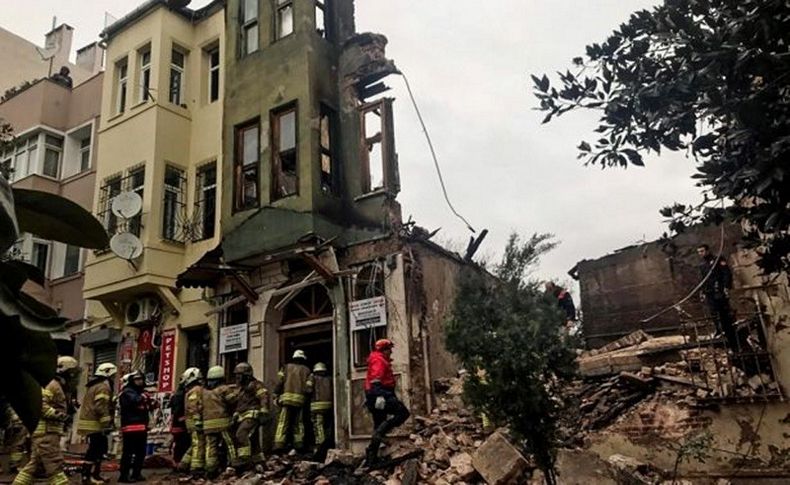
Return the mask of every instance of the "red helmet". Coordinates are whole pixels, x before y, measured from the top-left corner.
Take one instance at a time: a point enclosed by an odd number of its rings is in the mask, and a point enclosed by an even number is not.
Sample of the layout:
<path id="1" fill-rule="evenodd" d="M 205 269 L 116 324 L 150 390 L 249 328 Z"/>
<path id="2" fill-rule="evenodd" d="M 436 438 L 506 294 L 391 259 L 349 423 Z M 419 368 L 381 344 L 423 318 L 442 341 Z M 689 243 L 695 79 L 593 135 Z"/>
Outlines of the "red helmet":
<path id="1" fill-rule="evenodd" d="M 391 349 L 394 345 L 392 341 L 388 339 L 380 339 L 376 341 L 374 346 L 375 350 L 380 351 L 388 349 Z"/>

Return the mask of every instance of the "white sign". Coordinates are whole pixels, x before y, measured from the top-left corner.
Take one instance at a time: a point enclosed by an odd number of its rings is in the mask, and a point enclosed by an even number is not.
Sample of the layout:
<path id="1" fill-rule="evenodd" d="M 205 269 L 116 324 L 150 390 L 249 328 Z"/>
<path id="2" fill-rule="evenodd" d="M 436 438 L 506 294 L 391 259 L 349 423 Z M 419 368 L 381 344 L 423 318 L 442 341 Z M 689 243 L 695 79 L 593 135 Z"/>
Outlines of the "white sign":
<path id="1" fill-rule="evenodd" d="M 383 326 L 387 326 L 386 307 L 386 301 L 385 297 L 381 296 L 363 300 L 353 301 L 350 304 L 350 322 L 352 331 L 363 330 L 369 328 Z"/>
<path id="2" fill-rule="evenodd" d="M 220 328 L 220 353 L 226 353 L 244 350 L 248 349 L 248 324 L 243 324 L 228 326 Z"/>

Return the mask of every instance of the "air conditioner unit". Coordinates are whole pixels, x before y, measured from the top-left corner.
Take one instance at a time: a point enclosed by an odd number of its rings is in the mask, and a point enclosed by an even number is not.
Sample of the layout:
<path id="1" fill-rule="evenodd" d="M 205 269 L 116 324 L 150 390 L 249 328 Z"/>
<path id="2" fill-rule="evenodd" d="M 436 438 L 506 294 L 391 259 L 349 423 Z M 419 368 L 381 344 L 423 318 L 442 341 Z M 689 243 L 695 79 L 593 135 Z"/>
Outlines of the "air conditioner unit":
<path id="1" fill-rule="evenodd" d="M 131 302 L 126 307 L 125 316 L 126 324 L 136 324 L 148 321 L 152 318 L 159 309 L 159 302 L 156 298 L 150 297 L 144 297 Z"/>

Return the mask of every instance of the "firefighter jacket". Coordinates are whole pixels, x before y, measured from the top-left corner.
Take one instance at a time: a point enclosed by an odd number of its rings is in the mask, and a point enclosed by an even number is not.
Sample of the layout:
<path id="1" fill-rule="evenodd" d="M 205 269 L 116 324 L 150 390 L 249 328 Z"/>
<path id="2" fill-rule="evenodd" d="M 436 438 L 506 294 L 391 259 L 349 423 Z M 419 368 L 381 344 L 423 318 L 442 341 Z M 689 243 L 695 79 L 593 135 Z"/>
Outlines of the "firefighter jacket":
<path id="1" fill-rule="evenodd" d="M 235 385 L 221 385 L 212 389 L 204 388 L 202 394 L 202 402 L 203 410 L 202 414 L 203 422 L 203 431 L 209 433 L 214 433 L 227 430 L 231 425 L 231 419 L 239 394 L 239 388 Z"/>
<path id="2" fill-rule="evenodd" d="M 332 407 L 333 396 L 332 387 L 332 380 L 330 376 L 313 374 L 312 378 L 313 386 L 312 400 L 310 406 L 311 412 L 322 412 L 330 410 Z"/>
<path id="3" fill-rule="evenodd" d="M 182 384 L 172 396 L 170 401 L 171 417 L 171 425 L 170 432 L 175 434 L 186 432 L 185 403 L 185 390 Z"/>
<path id="4" fill-rule="evenodd" d="M 252 379 L 246 384 L 240 387 L 236 410 L 239 420 L 248 419 L 256 419 L 259 414 L 268 414 L 268 392 L 262 382 L 256 379 Z"/>
<path id="5" fill-rule="evenodd" d="M 191 432 L 198 431 L 202 431 L 203 425 L 203 386 L 199 385 L 195 385 L 188 389 L 186 393 L 185 413 L 186 419 L 187 430 Z"/>
<path id="6" fill-rule="evenodd" d="M 38 424 L 31 436 L 40 436 L 46 434 L 55 434 L 62 435 L 64 432 L 64 425 L 67 418 L 68 402 L 59 379 L 53 379 L 42 391 L 42 413 Z"/>
<path id="7" fill-rule="evenodd" d="M 80 411 L 77 427 L 78 433 L 85 435 L 104 432 L 110 430 L 112 426 L 113 414 L 112 390 L 109 381 L 105 378 L 99 378 L 89 381 Z"/>
<path id="8" fill-rule="evenodd" d="M 128 432 L 144 432 L 148 430 L 149 416 L 152 407 L 149 398 L 140 390 L 130 385 L 125 387 L 119 397 L 121 421 L 121 431 L 125 433 Z"/>
<path id="9" fill-rule="evenodd" d="M 392 366 L 389 358 L 380 351 L 375 350 L 370 353 L 367 361 L 368 367 L 364 387 L 366 392 L 376 391 L 379 386 L 382 390 L 393 392 L 396 385 L 396 381 L 392 370 Z"/>
<path id="10" fill-rule="evenodd" d="M 280 382 L 280 386 L 283 392 L 280 396 L 280 404 L 287 406 L 302 407 L 305 402 L 305 394 L 312 388 L 311 373 L 310 368 L 303 364 L 293 363 L 289 363 L 284 368 L 279 371 L 278 375 Z"/>

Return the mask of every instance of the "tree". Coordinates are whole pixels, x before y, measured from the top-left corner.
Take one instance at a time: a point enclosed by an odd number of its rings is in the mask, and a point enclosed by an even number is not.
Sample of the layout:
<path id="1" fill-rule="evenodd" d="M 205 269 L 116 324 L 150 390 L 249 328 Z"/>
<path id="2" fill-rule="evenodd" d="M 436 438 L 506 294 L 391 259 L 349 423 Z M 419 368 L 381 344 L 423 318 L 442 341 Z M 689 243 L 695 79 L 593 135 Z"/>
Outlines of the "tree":
<path id="1" fill-rule="evenodd" d="M 528 275 L 542 254 L 557 246 L 549 234 L 535 234 L 524 242 L 517 234 L 512 234 L 506 247 L 501 263 L 495 267 L 493 275 L 478 267 L 469 267 L 462 271 L 451 317 L 446 324 L 446 346 L 470 372 L 465 384 L 465 397 L 473 407 L 487 414 L 494 422 L 506 424 L 525 453 L 533 454 L 551 484 L 555 482 L 554 463 L 558 437 L 557 423 L 562 407 L 560 392 L 562 385 L 575 375 L 575 354 L 560 334 L 564 318 L 553 299 L 546 298 L 539 288 L 539 283 Z"/>
<path id="2" fill-rule="evenodd" d="M 574 58 L 574 72 L 558 73 L 561 86 L 554 88 L 548 76 L 532 76 L 545 123 L 569 111 L 581 109 L 600 110 L 599 139 L 593 143 L 584 141 L 577 147 L 586 163 L 612 167 L 643 166 L 643 154 L 685 150 L 697 161 L 696 184 L 703 188 L 704 200 L 689 207 L 679 204 L 660 211 L 671 219 L 670 229 L 679 231 L 691 223 L 717 221 L 726 216 L 744 224 L 748 246 L 760 249 L 762 268 L 768 271 L 788 270 L 790 249 L 790 191 L 788 158 L 790 154 L 790 10 L 785 0 L 667 0 L 655 9 L 636 12 L 603 43 L 587 46 L 585 56 Z M 722 210 L 722 201 L 730 205 Z"/>
<path id="3" fill-rule="evenodd" d="M 57 356 L 57 350 L 48 332 L 61 329 L 65 321 L 55 310 L 41 303 L 23 290 L 23 286 L 28 280 L 44 285 L 44 276 L 37 267 L 9 257 L 8 252 L 22 232 L 30 232 L 43 238 L 94 249 L 105 248 L 108 243 L 107 235 L 100 223 L 80 206 L 59 196 L 32 190 L 12 189 L 4 173 L 0 173 L 0 366 L 3 370 L 4 378 L 0 387 L 0 400 L 9 403 L 31 433 L 40 418 L 41 387 L 46 385 L 54 376 Z M 0 118 L 0 152 L 14 143 L 11 128 Z"/>

